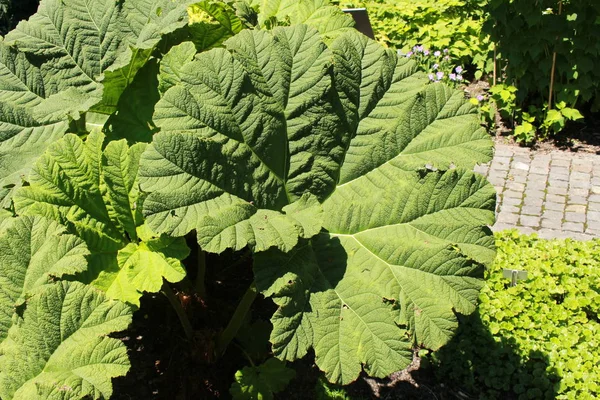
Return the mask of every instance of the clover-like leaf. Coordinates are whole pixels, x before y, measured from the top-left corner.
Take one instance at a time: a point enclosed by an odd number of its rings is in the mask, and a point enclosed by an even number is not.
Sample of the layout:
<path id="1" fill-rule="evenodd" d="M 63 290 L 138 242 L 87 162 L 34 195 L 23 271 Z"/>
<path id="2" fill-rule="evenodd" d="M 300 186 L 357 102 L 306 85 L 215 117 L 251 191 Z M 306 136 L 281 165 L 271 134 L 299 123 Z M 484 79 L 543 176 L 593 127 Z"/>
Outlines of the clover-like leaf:
<path id="1" fill-rule="evenodd" d="M 230 392 L 234 400 L 269 400 L 273 399 L 273 394 L 284 390 L 287 386 L 290 380 L 295 377 L 295 372 L 293 369 L 286 367 L 285 363 L 275 358 L 271 358 L 259 366 L 245 367 L 241 370 L 236 372 L 235 377 L 235 381 L 230 388 Z"/>
<path id="2" fill-rule="evenodd" d="M 30 185 L 19 190 L 15 196 L 15 206 L 20 214 L 45 216 L 67 226 L 71 232 L 84 240 L 91 252 L 90 267 L 84 278 L 116 298 L 137 305 L 142 291 L 158 291 L 156 283 L 164 278 L 174 282 L 182 279 L 184 275 L 179 260 L 186 257 L 187 253 L 178 251 L 174 257 L 168 254 L 172 246 L 178 249 L 185 246 L 182 239 L 160 239 L 140 230 L 143 222 L 140 212 L 140 195 L 138 183 L 139 158 L 147 145 L 137 144 L 129 147 L 124 140 L 110 142 L 102 152 L 104 135 L 96 132 L 89 135 L 85 142 L 74 135 L 68 135 L 50 147 L 38 161 L 28 179 Z M 152 284 L 140 279 L 139 271 L 151 276 Z M 155 263 L 153 268 L 147 270 L 144 263 L 151 260 Z M 157 259 L 168 265 L 156 266 Z M 137 275 L 129 270 L 138 271 Z"/>
<path id="3" fill-rule="evenodd" d="M 50 282 L 52 278 L 59 278 L 65 275 L 72 275 L 84 271 L 87 267 L 86 255 L 90 254 L 85 244 L 81 239 L 66 233 L 66 228 L 54 222 L 41 217 L 20 217 L 8 219 L 0 228 L 0 246 L 2 250 L 0 254 L 0 341 L 6 337 L 9 328 L 12 324 L 12 320 L 15 310 L 15 306 L 24 301 L 27 295 L 36 288 Z"/>
<path id="4" fill-rule="evenodd" d="M 24 313 L 9 330 L 7 339 L 0 345 L 0 397 L 9 400 L 56 399 L 109 399 L 112 393 L 112 378 L 125 375 L 130 367 L 126 348 L 120 340 L 107 337 L 111 333 L 125 330 L 131 322 L 132 314 L 130 307 L 120 302 L 108 299 L 96 289 L 78 282 L 60 282 L 39 287 L 28 301 Z"/>

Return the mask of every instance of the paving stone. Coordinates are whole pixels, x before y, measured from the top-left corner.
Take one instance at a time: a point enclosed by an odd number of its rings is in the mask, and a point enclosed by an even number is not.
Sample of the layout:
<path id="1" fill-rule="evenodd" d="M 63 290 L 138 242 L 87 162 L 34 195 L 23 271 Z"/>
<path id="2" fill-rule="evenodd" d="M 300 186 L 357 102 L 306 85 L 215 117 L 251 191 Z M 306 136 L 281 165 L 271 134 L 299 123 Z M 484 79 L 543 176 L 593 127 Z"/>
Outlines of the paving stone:
<path id="1" fill-rule="evenodd" d="M 590 202 L 588 202 L 588 209 L 591 211 L 600 211 L 600 203 Z"/>
<path id="2" fill-rule="evenodd" d="M 584 229 L 584 224 L 579 222 L 564 222 L 562 226 L 562 229 L 567 231 L 578 232 L 583 233 Z"/>
<path id="3" fill-rule="evenodd" d="M 545 202 L 543 198 L 535 197 L 525 197 L 523 201 L 523 206 L 527 206 L 536 207 L 542 208 Z"/>
<path id="4" fill-rule="evenodd" d="M 568 188 L 568 181 L 566 180 L 558 180 L 550 178 L 548 181 L 548 187 L 555 187 Z"/>
<path id="5" fill-rule="evenodd" d="M 569 235 L 570 238 L 580 241 L 585 241 L 590 240 L 595 238 L 593 236 L 582 233 L 574 233 Z"/>
<path id="6" fill-rule="evenodd" d="M 570 196 L 569 194 L 567 201 L 568 204 L 581 205 L 586 205 L 588 202 L 587 198 L 582 196 Z"/>
<path id="7" fill-rule="evenodd" d="M 588 211 L 587 214 L 587 219 L 590 221 L 600 221 L 600 212 L 598 211 Z"/>
<path id="8" fill-rule="evenodd" d="M 567 204 L 565 210 L 567 212 L 574 212 L 586 214 L 587 207 L 584 205 Z"/>
<path id="9" fill-rule="evenodd" d="M 516 169 L 512 168 L 514 169 L 510 169 L 509 174 L 509 175 L 516 176 L 526 176 L 528 175 L 528 171 L 527 171 Z"/>
<path id="10" fill-rule="evenodd" d="M 522 199 L 520 198 L 508 197 L 503 197 L 502 199 L 502 203 L 503 205 L 514 206 L 520 206 L 522 202 Z"/>
<path id="11" fill-rule="evenodd" d="M 546 229 L 544 228 L 537 231 L 537 234 L 539 238 L 544 239 L 565 239 L 574 233 L 561 232 L 560 227 L 557 229 Z"/>
<path id="12" fill-rule="evenodd" d="M 550 220 L 558 221 L 559 225 L 563 218 L 563 212 L 561 211 L 551 210 L 545 209 L 542 213 L 542 218 Z"/>
<path id="13" fill-rule="evenodd" d="M 530 171 L 528 175 L 528 179 L 534 181 L 540 180 L 547 181 L 549 178 L 549 174 L 542 171 Z"/>
<path id="14" fill-rule="evenodd" d="M 570 222 L 582 222 L 582 223 L 586 222 L 586 215 L 585 213 L 573 212 L 565 212 L 565 218 L 564 216 L 565 221 Z"/>
<path id="15" fill-rule="evenodd" d="M 555 172 L 551 170 L 550 174 L 549 175 L 549 180 L 552 181 L 563 181 L 568 182 L 569 180 L 569 175 L 567 174 L 557 173 L 553 173 Z"/>
<path id="16" fill-rule="evenodd" d="M 493 158 L 492 165 L 509 165 L 512 157 L 508 156 L 499 156 Z"/>
<path id="17" fill-rule="evenodd" d="M 505 188 L 508 190 L 519 192 L 524 192 L 525 188 L 525 184 L 512 181 L 508 180 L 506 183 Z"/>
<path id="18" fill-rule="evenodd" d="M 493 228 L 494 231 L 516 227 L 524 234 L 537 232 L 540 237 L 561 238 L 569 237 L 585 240 L 600 236 L 600 157 L 593 155 L 583 155 L 560 151 L 544 154 L 532 152 L 526 148 L 515 147 L 511 145 L 497 145 L 492 163 L 478 165 L 473 170 L 489 177 L 490 182 L 500 194 L 497 204 L 497 221 Z"/>
<path id="19" fill-rule="evenodd" d="M 509 175 L 508 180 L 518 183 L 526 183 L 527 177 L 527 175 Z"/>
<path id="20" fill-rule="evenodd" d="M 500 212 L 496 218 L 497 222 L 502 223 L 510 224 L 512 225 L 516 225 L 519 219 L 519 214 L 513 213 L 504 212 Z"/>
<path id="21" fill-rule="evenodd" d="M 492 231 L 496 232 L 509 229 L 515 228 L 514 224 L 502 223 L 497 223 L 499 222 L 495 223 L 493 227 L 492 226 Z"/>
<path id="22" fill-rule="evenodd" d="M 549 210 L 558 211 L 564 211 L 565 207 L 565 204 L 563 203 L 551 202 L 546 201 L 544 205 L 545 209 Z"/>
<path id="23" fill-rule="evenodd" d="M 492 170 L 491 170 L 488 175 L 489 175 L 489 178 L 500 178 L 504 179 L 507 177 L 507 173 L 502 171 Z"/>
<path id="24" fill-rule="evenodd" d="M 514 169 L 518 170 L 529 171 L 530 170 L 530 166 L 527 164 L 523 162 L 517 161 L 518 162 L 513 162 L 512 167 Z"/>
<path id="25" fill-rule="evenodd" d="M 521 215 L 519 219 L 519 223 L 523 226 L 532 227 L 539 227 L 540 225 L 540 217 L 538 216 Z"/>
<path id="26" fill-rule="evenodd" d="M 493 176 L 488 176 L 488 180 L 492 185 L 497 186 L 503 187 L 505 183 L 506 180 L 504 178 Z"/>
<path id="27" fill-rule="evenodd" d="M 500 203 L 499 201 L 497 204 L 497 205 L 501 212 L 519 214 L 520 212 L 520 207 L 513 205 L 509 205 L 504 202 Z"/>
<path id="28" fill-rule="evenodd" d="M 588 200 L 591 202 L 593 202 L 600 203 L 600 194 L 593 194 L 589 196 Z"/>
<path id="29" fill-rule="evenodd" d="M 518 155 L 525 155 L 529 156 L 531 152 L 531 151 L 529 148 L 525 147 L 512 147 L 513 154 Z"/>
<path id="30" fill-rule="evenodd" d="M 542 218 L 541 221 L 541 227 L 543 228 L 547 228 L 556 229 L 560 230 L 562 226 L 562 221 L 560 218 L 559 220 L 553 219 Z"/>
<path id="31" fill-rule="evenodd" d="M 574 163 L 574 165 L 572 167 L 572 171 L 585 173 L 589 173 L 588 174 L 592 172 L 592 165 L 588 163 L 584 164 L 580 164 Z"/>
<path id="32" fill-rule="evenodd" d="M 547 194 L 549 194 L 565 196 L 567 195 L 568 189 L 564 187 L 549 186 L 546 189 Z"/>
<path id="33" fill-rule="evenodd" d="M 590 178 L 591 180 L 591 175 L 586 173 L 576 172 L 571 172 L 570 176 L 570 180 L 577 180 L 589 182 Z"/>
<path id="34" fill-rule="evenodd" d="M 503 192 L 503 199 L 505 199 L 507 197 L 512 198 L 516 198 L 520 199 L 523 197 L 523 193 L 521 192 L 516 191 L 512 190 L 507 190 Z"/>
<path id="35" fill-rule="evenodd" d="M 568 195 L 571 197 L 586 197 L 589 195 L 589 191 L 588 189 L 570 188 L 568 190 Z"/>
<path id="36" fill-rule="evenodd" d="M 511 147 L 506 146 L 496 145 L 494 155 L 495 159 L 497 157 L 508 157 L 510 158 L 514 153 Z"/>
<path id="37" fill-rule="evenodd" d="M 600 226 L 596 226 L 592 228 L 588 225 L 588 228 L 586 228 L 585 233 L 596 237 L 600 237 Z"/>
<path id="38" fill-rule="evenodd" d="M 542 205 L 540 204 L 539 206 L 531 205 L 524 205 L 521 209 L 521 214 L 523 215 L 540 216 L 542 212 Z"/>
<path id="39" fill-rule="evenodd" d="M 580 181 L 574 180 L 576 181 L 571 181 L 569 182 L 569 186 L 570 188 L 581 189 L 589 189 L 591 186 L 591 182 L 590 184 L 589 180 L 584 181 Z"/>
<path id="40" fill-rule="evenodd" d="M 546 197 L 546 202 L 559 203 L 565 203 L 567 197 L 563 196 L 547 194 Z"/>
<path id="41" fill-rule="evenodd" d="M 533 189 L 534 190 L 538 190 L 542 191 L 546 188 L 547 184 L 546 180 L 544 179 L 532 179 L 532 176 L 530 175 L 526 184 L 527 189 L 529 190 Z"/>

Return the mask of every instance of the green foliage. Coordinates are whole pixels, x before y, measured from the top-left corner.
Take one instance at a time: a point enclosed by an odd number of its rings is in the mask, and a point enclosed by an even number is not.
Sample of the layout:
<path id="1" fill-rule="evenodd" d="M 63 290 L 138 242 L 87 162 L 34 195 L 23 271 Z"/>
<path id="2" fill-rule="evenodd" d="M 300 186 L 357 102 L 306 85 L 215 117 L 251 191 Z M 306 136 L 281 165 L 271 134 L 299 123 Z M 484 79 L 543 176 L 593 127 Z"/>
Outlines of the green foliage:
<path id="1" fill-rule="evenodd" d="M 151 228 L 177 237 L 196 229 L 200 246 L 206 251 L 219 253 L 228 248 L 237 250 L 248 245 L 254 250 L 257 287 L 281 307 L 274 317 L 271 338 L 276 356 L 291 361 L 303 356 L 314 346 L 318 364 L 332 381 L 348 383 L 357 378 L 363 363 L 371 375 L 384 376 L 409 364 L 413 342 L 437 349 L 448 340 L 456 323 L 454 312 L 472 313 L 482 265 L 493 258 L 493 241 L 482 225 L 493 223 L 494 191 L 484 180 L 468 171 L 476 160 L 483 161 L 490 157 L 489 140 L 479 125 L 473 108 L 465 104 L 460 93 L 441 85 L 427 85 L 427 78 L 416 71 L 415 64 L 353 32 L 342 35 L 327 48 L 316 31 L 302 25 L 265 31 L 246 31 L 225 42 L 225 47 L 202 54 L 184 67 L 181 82 L 167 90 L 156 107 L 155 120 L 161 131 L 141 158 L 141 187 L 148 195 L 143 209 Z M 432 287 L 452 294 L 442 300 L 418 289 L 423 279 Z M 345 347 L 352 357 L 331 354 L 330 348 Z M 379 285 L 363 274 L 388 277 Z M 416 202 L 415 191 L 432 200 L 428 203 Z M 437 220 L 462 229 L 438 229 Z M 426 264 L 409 255 L 418 253 L 430 260 Z M 388 253 L 388 246 L 407 249 L 401 253 Z M 449 119 L 455 129 L 447 136 Z M 387 145 L 388 139 L 398 144 L 394 149 Z M 327 74 L 333 57 L 333 75 Z M 254 126 L 264 127 L 258 137 Z M 290 297 L 298 297 L 302 302 L 290 302 Z M 451 163 L 464 169 L 448 169 Z M 356 212 L 369 209 L 362 218 Z M 360 325 L 362 333 L 351 334 Z"/>
<path id="2" fill-rule="evenodd" d="M 131 322 L 131 309 L 123 303 L 110 300 L 94 288 L 77 282 L 61 282 L 42 286 L 33 291 L 22 316 L 17 318 L 0 347 L 2 354 L 0 361 L 0 394 L 3 399 L 25 400 L 38 399 L 54 400 L 91 398 L 96 399 L 109 399 L 112 393 L 112 378 L 125 375 L 130 367 L 126 348 L 120 340 L 108 337 L 112 332 L 124 330 Z"/>
<path id="3" fill-rule="evenodd" d="M 432 49 L 443 49 L 448 48 L 453 56 L 463 65 L 474 65 L 473 72 L 478 79 L 483 73 L 491 71 L 492 67 L 490 62 L 491 58 L 492 45 L 487 34 L 482 32 L 482 27 L 487 15 L 483 10 L 488 0 L 469 0 L 465 1 L 451 0 L 434 1 L 430 0 L 399 0 L 395 1 L 377 0 L 368 1 L 339 1 L 343 7 L 367 7 L 377 40 L 388 46 L 399 49 L 406 53 L 411 50 L 413 46 L 420 44 Z"/>
<path id="4" fill-rule="evenodd" d="M 285 366 L 285 363 L 275 358 L 271 358 L 259 366 L 245 367 L 241 370 L 236 372 L 235 377 L 235 381 L 231 387 L 230 392 L 234 400 L 273 400 L 273 394 L 282 391 L 295 376 L 295 371 Z"/>
<path id="5" fill-rule="evenodd" d="M 324 379 L 319 379 L 315 386 L 315 400 L 354 400 L 346 392 L 342 387 L 331 384 Z"/>
<path id="6" fill-rule="evenodd" d="M 112 377 L 124 374 L 129 365 L 123 346 L 105 335 L 125 329 L 144 292 L 170 291 L 168 282 L 183 282 L 184 291 L 203 287 L 206 266 L 192 258 L 183 236 L 195 230 L 200 254 L 248 249 L 254 257 L 254 283 L 222 335 L 204 349 L 207 354 L 234 337 L 258 289 L 279 307 L 271 319 L 272 359 L 259 366 L 241 368 L 231 391 L 237 396 L 266 397 L 282 389 L 291 378 L 282 361 L 298 359 L 314 348 L 317 363 L 330 381 L 347 385 L 363 371 L 380 378 L 409 365 L 415 344 L 437 350 L 450 339 L 457 326 L 457 314 L 473 313 L 485 266 L 495 257 L 494 241 L 488 226 L 494 222 L 495 189 L 471 168 L 492 158 L 492 142 L 480 126 L 475 108 L 464 101 L 463 94 L 441 83 L 432 85 L 414 62 L 353 31 L 351 18 L 323 0 L 228 2 L 203 1 L 188 9 L 193 2 L 164 0 L 42 0 L 38 13 L 22 23 L 0 43 L 0 133 L 1 242 L 11 250 L 0 258 L 0 268 L 11 282 L 2 288 L 3 326 L 9 327 L 0 362 L 0 392 L 3 398 L 109 398 Z M 172 292 L 169 298 L 192 341 L 193 327 Z M 36 323 L 37 319 L 66 322 L 67 328 Z M 186 278 L 188 268 L 197 269 L 195 286 Z M 52 232 L 46 248 L 38 243 Z M 261 346 L 240 342 L 260 352 Z M 51 334 L 42 344 L 42 332 Z"/>
<path id="7" fill-rule="evenodd" d="M 460 383 L 466 389 L 480 394 L 480 398 L 501 398 L 514 393 L 520 399 L 536 398 L 585 399 L 597 398 L 600 394 L 598 365 L 600 357 L 597 344 L 600 339 L 600 289 L 597 284 L 600 280 L 600 241 L 579 242 L 571 240 L 542 240 L 534 236 L 523 236 L 514 231 L 506 231 L 497 235 L 498 256 L 492 268 L 486 274 L 486 284 L 480 295 L 479 318 L 469 318 L 460 328 L 454 343 L 433 356 L 439 378 Z M 528 279 L 519 283 L 514 287 L 508 287 L 508 280 L 503 277 L 503 268 L 524 270 L 528 271 Z"/>
<path id="8" fill-rule="evenodd" d="M 507 81 L 519 87 L 519 103 L 526 101 L 531 104 L 541 104 L 548 101 L 554 52 L 556 52 L 556 59 L 554 83 L 554 97 L 558 102 L 563 101 L 570 107 L 592 101 L 598 102 L 600 70 L 594 66 L 600 64 L 600 39 L 597 33 L 600 22 L 600 4 L 594 1 L 544 0 L 534 2 L 527 0 L 490 0 L 487 7 L 490 17 L 484 29 L 497 44 L 500 57 L 508 61 L 505 72 Z"/>
<path id="9" fill-rule="evenodd" d="M 405 56 L 416 61 L 419 69 L 427 73 L 428 77 L 431 82 L 442 82 L 454 88 L 462 84 L 466 81 L 462 75 L 463 71 L 463 67 L 456 64 L 450 55 L 448 49 L 440 50 L 430 50 L 422 46 L 414 46 L 412 51 L 408 52 Z"/>
<path id="10" fill-rule="evenodd" d="M 71 133 L 49 147 L 46 153 L 39 158 L 28 179 L 29 185 L 18 190 L 14 198 L 16 211 L 22 215 L 39 215 L 54 220 L 69 227 L 69 231 L 84 240 L 91 252 L 88 271 L 83 279 L 104 290 L 112 298 L 139 305 L 139 298 L 144 291 L 155 292 L 160 290 L 164 278 L 171 282 L 181 281 L 186 274 L 179 260 L 188 257 L 189 251 L 183 239 L 157 235 L 144 225 L 141 214 L 141 200 L 138 185 L 138 172 L 139 160 L 146 144 L 137 144 L 129 148 L 124 140 L 110 142 L 102 152 L 101 148 L 104 137 L 101 133 L 92 132 L 84 142 Z"/>

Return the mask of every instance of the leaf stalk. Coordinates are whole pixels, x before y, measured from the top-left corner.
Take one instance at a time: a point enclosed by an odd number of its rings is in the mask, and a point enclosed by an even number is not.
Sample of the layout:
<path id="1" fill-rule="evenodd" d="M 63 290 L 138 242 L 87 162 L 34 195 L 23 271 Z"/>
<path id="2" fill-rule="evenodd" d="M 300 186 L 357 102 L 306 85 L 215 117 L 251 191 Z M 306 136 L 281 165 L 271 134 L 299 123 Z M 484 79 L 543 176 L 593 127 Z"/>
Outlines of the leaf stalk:
<path id="1" fill-rule="evenodd" d="M 194 331 L 190 321 L 179 300 L 171 288 L 165 280 L 160 291 L 166 296 L 179 319 L 187 339 L 190 341 L 193 340 L 194 335 Z"/>
<path id="2" fill-rule="evenodd" d="M 222 332 L 217 341 L 217 356 L 223 355 L 230 343 L 234 338 L 239 330 L 258 293 L 254 282 L 253 281 L 242 298 L 228 324 L 224 331 Z"/>

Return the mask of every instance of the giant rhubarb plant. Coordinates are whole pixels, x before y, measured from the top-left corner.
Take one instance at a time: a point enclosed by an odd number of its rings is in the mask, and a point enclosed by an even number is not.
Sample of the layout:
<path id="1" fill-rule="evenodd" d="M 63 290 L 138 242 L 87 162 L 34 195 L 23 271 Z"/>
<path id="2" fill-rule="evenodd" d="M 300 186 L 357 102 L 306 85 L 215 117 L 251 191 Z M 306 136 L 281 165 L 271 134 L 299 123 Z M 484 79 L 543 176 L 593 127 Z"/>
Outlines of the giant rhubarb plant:
<path id="1" fill-rule="evenodd" d="M 469 171 L 476 161 L 486 161 L 491 155 L 490 141 L 478 123 L 474 110 L 463 101 L 462 94 L 441 85 L 429 85 L 412 63 L 393 54 L 358 33 L 345 33 L 327 47 L 315 29 L 302 25 L 270 31 L 244 31 L 225 43 L 225 48 L 202 53 L 181 68 L 180 81 L 166 91 L 156 106 L 154 121 L 161 130 L 141 157 L 140 182 L 143 191 L 150 193 L 143 204 L 147 222 L 154 230 L 179 237 L 195 229 L 201 249 L 216 253 L 249 245 L 255 253 L 256 286 L 280 306 L 273 318 L 272 345 L 276 356 L 290 361 L 303 356 L 313 346 L 318 364 L 333 382 L 348 383 L 355 379 L 363 366 L 371 376 L 384 376 L 409 364 L 412 346 L 418 345 L 436 349 L 449 340 L 456 325 L 455 312 L 470 313 L 475 307 L 483 266 L 494 257 L 493 240 L 486 225 L 493 223 L 495 191 L 483 178 Z"/>
<path id="2" fill-rule="evenodd" d="M 182 236 L 195 233 L 201 254 L 249 248 L 252 253 L 254 281 L 214 347 L 220 356 L 234 336 L 258 291 L 279 307 L 272 317 L 271 347 L 273 356 L 288 362 L 302 357 L 313 348 L 317 364 L 331 382 L 349 384 L 363 371 L 380 378 L 409 365 L 414 347 L 439 348 L 449 340 L 457 326 L 457 315 L 474 311 L 485 265 L 494 258 L 493 238 L 488 226 L 493 223 L 495 190 L 482 177 L 472 172 L 473 165 L 491 158 L 492 144 L 463 95 L 441 84 L 430 84 L 413 63 L 350 29 L 351 19 L 322 0 L 241 2 L 149 0 L 98 1 L 78 0 L 42 0 L 39 11 L 0 42 L 0 246 L 0 352 L 0 395 L 4 399 L 111 397 L 111 378 L 125 373 L 129 366 L 123 345 L 106 335 L 126 328 L 143 292 L 164 291 L 172 302 L 190 339 L 194 330 L 167 283 L 186 279 L 189 250 Z M 293 373 L 270 370 L 281 362 L 272 361 L 238 372 L 232 393 L 245 393 L 264 368 L 280 381 L 257 385 L 277 392 Z M 199 263 L 196 286 L 202 296 L 208 296 L 203 284 L 205 264 Z"/>

